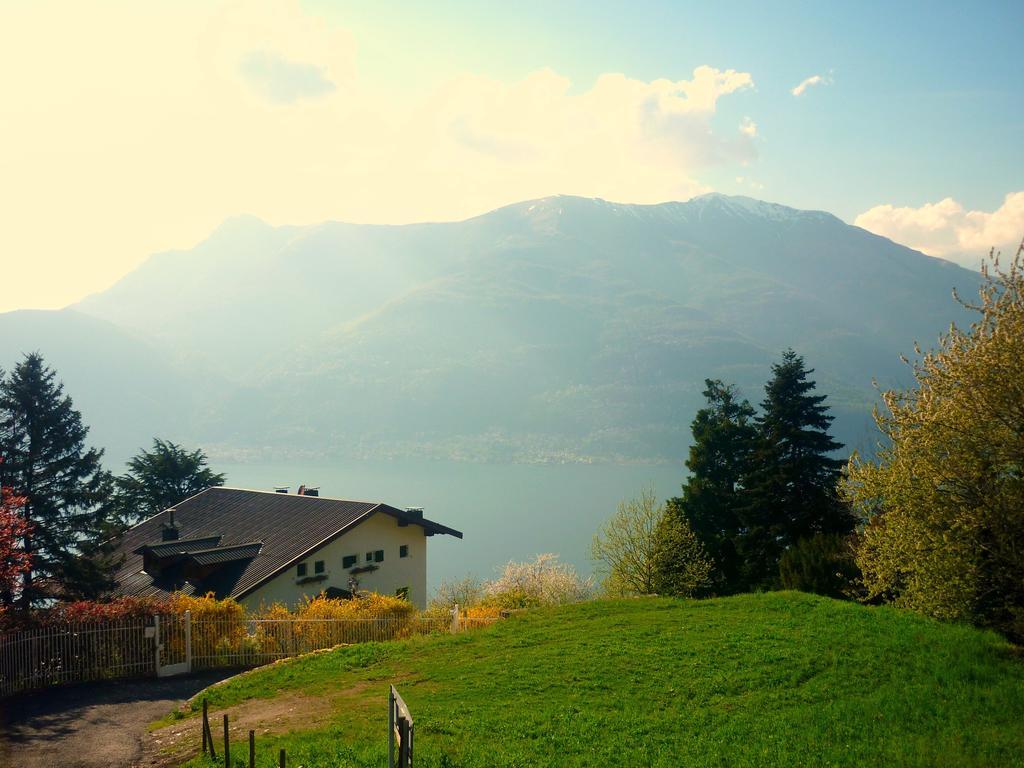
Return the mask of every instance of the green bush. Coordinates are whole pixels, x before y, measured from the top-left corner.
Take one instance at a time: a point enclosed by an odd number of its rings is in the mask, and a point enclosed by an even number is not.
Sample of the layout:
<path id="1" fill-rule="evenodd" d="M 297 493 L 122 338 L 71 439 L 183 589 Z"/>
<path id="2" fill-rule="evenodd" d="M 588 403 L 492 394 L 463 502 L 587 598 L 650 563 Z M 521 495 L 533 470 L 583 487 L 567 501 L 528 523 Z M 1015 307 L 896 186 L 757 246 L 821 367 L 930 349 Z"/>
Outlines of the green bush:
<path id="1" fill-rule="evenodd" d="M 784 552 L 780 561 L 780 581 L 783 588 L 834 597 L 846 597 L 850 595 L 858 572 L 853 559 L 853 552 L 849 538 L 836 534 L 817 534 L 812 537 L 799 540 L 796 544 Z"/>

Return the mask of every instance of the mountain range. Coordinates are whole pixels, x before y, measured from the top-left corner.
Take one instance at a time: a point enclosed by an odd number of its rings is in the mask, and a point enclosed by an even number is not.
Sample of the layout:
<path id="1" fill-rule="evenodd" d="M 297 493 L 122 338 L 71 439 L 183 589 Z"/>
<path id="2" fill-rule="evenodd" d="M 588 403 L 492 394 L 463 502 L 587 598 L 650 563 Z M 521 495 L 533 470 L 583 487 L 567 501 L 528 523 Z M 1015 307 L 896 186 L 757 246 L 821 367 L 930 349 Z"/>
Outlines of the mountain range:
<path id="1" fill-rule="evenodd" d="M 755 403 L 781 351 L 791 346 L 804 356 L 836 416 L 835 434 L 850 447 L 871 449 L 870 410 L 880 386 L 904 386 L 910 377 L 899 357 L 917 341 L 929 346 L 950 323 L 968 319 L 950 293 L 973 294 L 980 278 L 976 274 L 864 231 L 821 211 L 803 211 L 748 198 L 709 194 L 681 203 L 630 205 L 561 195 L 514 204 L 466 221 L 393 226 L 338 224 L 274 227 L 252 217 L 231 218 L 193 249 L 155 254 L 109 289 L 62 311 L 16 311 L 0 315 L 0 365 L 10 366 L 21 352 L 39 349 L 60 374 L 93 430 L 92 439 L 121 461 L 156 435 L 205 447 L 213 458 L 410 457 L 497 462 L 678 462 L 685 456 L 691 419 L 701 403 L 704 378 L 723 378 Z"/>

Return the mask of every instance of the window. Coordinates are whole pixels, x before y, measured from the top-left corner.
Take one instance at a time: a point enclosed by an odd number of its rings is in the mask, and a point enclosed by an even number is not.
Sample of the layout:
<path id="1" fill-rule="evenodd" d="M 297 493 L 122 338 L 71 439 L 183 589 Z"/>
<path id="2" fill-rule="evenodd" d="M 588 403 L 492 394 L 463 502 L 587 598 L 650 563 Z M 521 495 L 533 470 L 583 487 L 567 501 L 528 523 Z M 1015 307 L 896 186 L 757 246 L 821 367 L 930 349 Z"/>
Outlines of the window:
<path id="1" fill-rule="evenodd" d="M 307 575 L 307 563 L 299 563 L 297 566 L 297 577 L 301 578 Z"/>
<path id="2" fill-rule="evenodd" d="M 314 574 L 323 574 L 325 570 L 325 564 L 323 560 L 318 560 L 320 561 L 315 561 L 314 566 Z"/>
<path id="3" fill-rule="evenodd" d="M 348 555 L 343 557 L 342 564 L 343 568 L 350 568 L 356 565 L 358 561 L 357 555 Z"/>
<path id="4" fill-rule="evenodd" d="M 367 552 L 365 556 L 365 561 L 369 563 L 373 561 L 373 553 L 371 552 Z"/>
<path id="5" fill-rule="evenodd" d="M 409 590 L 411 589 L 407 586 L 396 589 L 395 596 L 400 599 L 408 600 Z"/>
<path id="6" fill-rule="evenodd" d="M 378 550 L 374 552 L 374 561 L 380 563 L 378 562 L 383 562 L 384 558 L 384 550 Z"/>
<path id="7" fill-rule="evenodd" d="M 406 558 L 408 555 L 408 545 L 400 545 L 400 558 Z"/>

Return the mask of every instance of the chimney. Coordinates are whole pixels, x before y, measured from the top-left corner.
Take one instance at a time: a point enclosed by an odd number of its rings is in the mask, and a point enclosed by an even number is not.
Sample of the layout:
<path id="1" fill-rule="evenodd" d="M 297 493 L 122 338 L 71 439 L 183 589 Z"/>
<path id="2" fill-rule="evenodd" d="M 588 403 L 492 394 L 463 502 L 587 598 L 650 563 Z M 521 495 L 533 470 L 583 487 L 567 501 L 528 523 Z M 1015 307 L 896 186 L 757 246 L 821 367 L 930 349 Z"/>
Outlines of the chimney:
<path id="1" fill-rule="evenodd" d="M 168 510 L 169 514 L 169 521 L 164 524 L 162 531 L 162 541 L 166 542 L 178 540 L 179 536 L 179 529 L 175 522 L 174 517 L 175 511 L 173 507 Z"/>
<path id="2" fill-rule="evenodd" d="M 409 507 L 404 511 L 415 519 L 423 519 L 424 511 L 422 507 Z"/>
<path id="3" fill-rule="evenodd" d="M 303 484 L 301 484 L 298 489 L 297 494 L 301 496 L 306 494 L 306 486 Z"/>

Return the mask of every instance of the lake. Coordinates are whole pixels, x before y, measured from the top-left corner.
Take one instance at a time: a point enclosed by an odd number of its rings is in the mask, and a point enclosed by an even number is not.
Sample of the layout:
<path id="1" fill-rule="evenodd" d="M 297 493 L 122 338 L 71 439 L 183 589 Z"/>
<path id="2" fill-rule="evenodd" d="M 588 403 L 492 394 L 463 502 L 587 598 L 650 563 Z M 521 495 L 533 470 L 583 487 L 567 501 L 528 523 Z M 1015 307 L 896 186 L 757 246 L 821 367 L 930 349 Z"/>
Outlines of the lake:
<path id="1" fill-rule="evenodd" d="M 554 552 L 584 575 L 594 568 L 587 555 L 595 529 L 614 512 L 619 501 L 636 496 L 645 487 L 653 487 L 660 498 L 678 495 L 685 468 L 666 465 L 505 465 L 399 460 L 374 462 L 345 460 L 334 463 L 272 464 L 235 464 L 218 462 L 215 468 L 227 475 L 226 485 L 271 491 L 275 485 L 289 485 L 293 494 L 301 484 L 319 487 L 322 496 L 382 502 L 398 507 L 423 507 L 426 517 L 464 532 L 462 541 L 448 536 L 433 536 L 428 543 L 428 590 L 432 592 L 443 580 L 457 579 L 469 574 L 491 579 L 506 561 L 531 559 L 537 553 Z"/>

